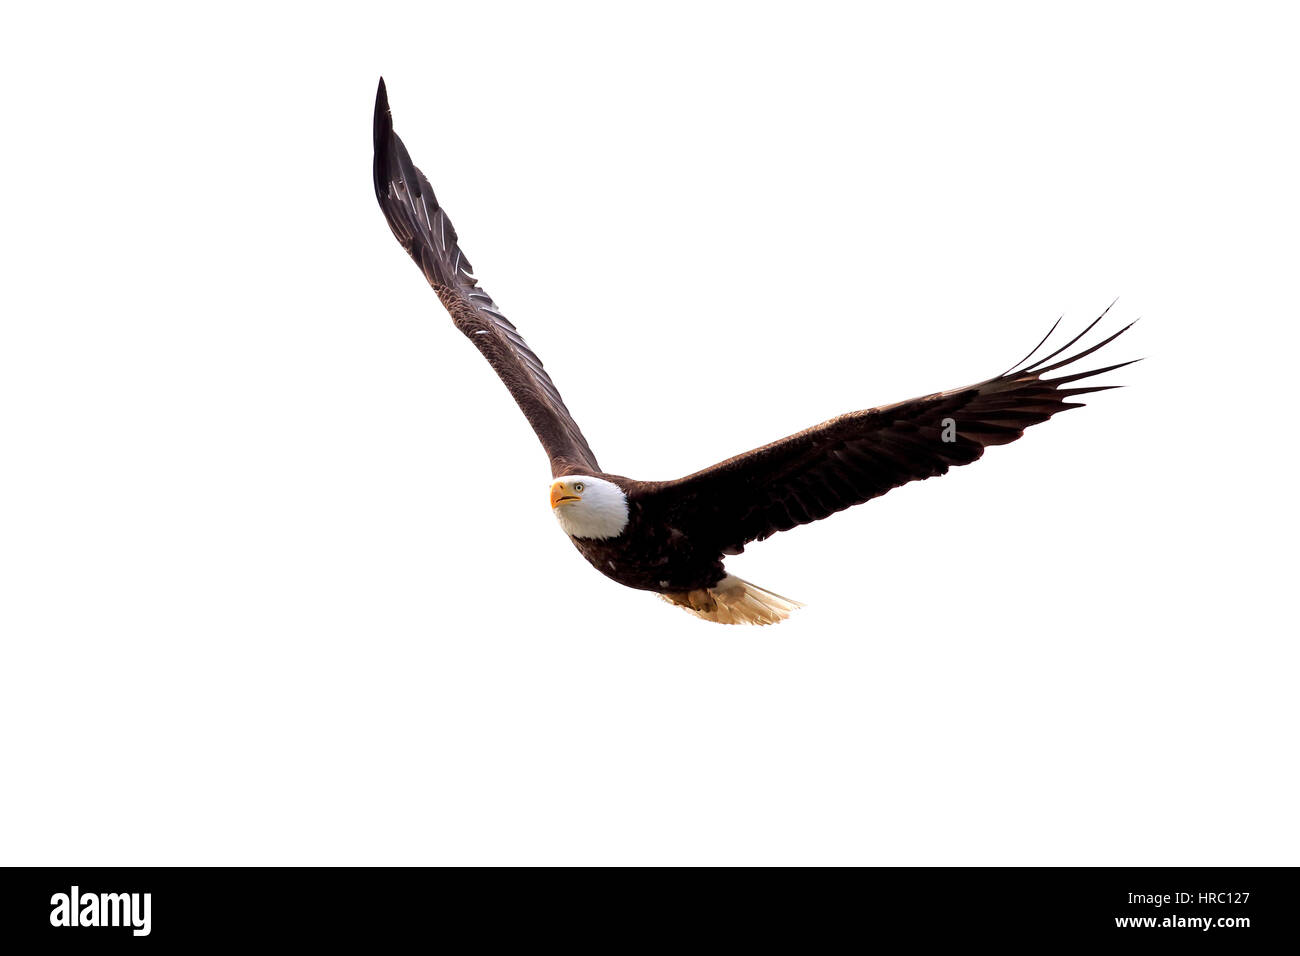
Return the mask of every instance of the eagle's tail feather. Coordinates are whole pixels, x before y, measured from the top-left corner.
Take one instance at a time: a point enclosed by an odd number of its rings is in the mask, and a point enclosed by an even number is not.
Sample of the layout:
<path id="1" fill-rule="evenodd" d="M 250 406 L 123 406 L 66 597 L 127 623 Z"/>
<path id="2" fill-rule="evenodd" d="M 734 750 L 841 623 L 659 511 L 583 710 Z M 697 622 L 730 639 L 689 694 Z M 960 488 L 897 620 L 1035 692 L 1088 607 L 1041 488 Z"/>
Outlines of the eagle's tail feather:
<path id="1" fill-rule="evenodd" d="M 661 598 L 703 619 L 725 624 L 744 624 L 761 625 L 774 624 L 784 620 L 802 604 L 759 587 L 732 575 L 727 575 L 714 586 L 683 592 L 662 593 Z"/>

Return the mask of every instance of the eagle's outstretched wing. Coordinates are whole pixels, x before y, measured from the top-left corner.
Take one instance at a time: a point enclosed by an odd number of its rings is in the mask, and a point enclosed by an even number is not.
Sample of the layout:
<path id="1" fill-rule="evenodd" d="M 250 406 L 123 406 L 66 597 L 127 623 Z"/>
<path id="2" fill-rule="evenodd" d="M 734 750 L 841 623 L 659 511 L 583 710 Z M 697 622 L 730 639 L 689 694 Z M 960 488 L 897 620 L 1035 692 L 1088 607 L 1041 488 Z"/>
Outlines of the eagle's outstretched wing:
<path id="1" fill-rule="evenodd" d="M 1052 365 L 1043 365 L 1072 346 L 1100 321 L 1100 317 L 1065 346 L 1031 365 L 1024 365 L 1039 348 L 1006 373 L 968 387 L 938 393 L 883 407 L 849 413 L 674 481 L 646 484 L 643 493 L 669 524 L 702 545 L 714 546 L 726 553 L 739 553 L 745 544 L 820 519 L 883 494 L 906 483 L 945 474 L 951 466 L 967 464 L 980 458 L 987 446 L 1010 443 L 1023 435 L 1024 429 L 1084 403 L 1067 401 L 1072 397 L 1119 386 L 1067 386 L 1132 362 L 1045 379 L 1041 376 L 1075 362 L 1114 340 L 1133 323 L 1096 344 Z"/>
<path id="2" fill-rule="evenodd" d="M 428 181 L 413 162 L 393 127 L 384 81 L 379 82 L 374 117 L 374 180 L 377 199 L 395 236 L 419 266 L 458 327 L 483 354 L 514 397 L 550 457 L 553 475 L 599 472 L 596 459 L 542 364 L 509 320 L 502 315 L 490 297 L 478 287 L 469 262 L 460 249 L 456 231 L 438 202 Z"/>

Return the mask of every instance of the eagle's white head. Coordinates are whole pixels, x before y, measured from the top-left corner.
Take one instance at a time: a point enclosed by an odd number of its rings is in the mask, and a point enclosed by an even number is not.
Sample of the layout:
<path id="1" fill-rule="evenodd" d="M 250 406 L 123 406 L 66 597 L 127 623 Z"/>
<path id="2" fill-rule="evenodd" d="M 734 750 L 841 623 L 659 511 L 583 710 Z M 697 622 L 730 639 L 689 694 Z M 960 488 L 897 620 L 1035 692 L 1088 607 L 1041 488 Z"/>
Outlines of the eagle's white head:
<path id="1" fill-rule="evenodd" d="M 618 485 L 602 478 L 580 475 L 568 475 L 555 479 L 551 487 L 550 498 L 553 511 L 563 530 L 572 537 L 599 539 L 617 537 L 628 524 L 629 510 L 626 495 Z"/>

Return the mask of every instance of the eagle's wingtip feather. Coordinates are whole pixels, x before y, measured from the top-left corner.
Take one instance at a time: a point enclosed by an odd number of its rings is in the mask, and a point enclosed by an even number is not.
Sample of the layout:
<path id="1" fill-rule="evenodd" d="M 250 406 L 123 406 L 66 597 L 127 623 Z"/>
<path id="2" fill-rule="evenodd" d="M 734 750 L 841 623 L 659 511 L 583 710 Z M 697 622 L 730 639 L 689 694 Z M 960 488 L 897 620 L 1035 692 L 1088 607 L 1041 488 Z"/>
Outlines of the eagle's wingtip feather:
<path id="1" fill-rule="evenodd" d="M 392 117 L 387 95 L 385 82 L 381 75 L 379 81 L 376 96 L 373 123 L 374 146 L 377 154 L 386 149 L 388 139 L 392 132 Z"/>

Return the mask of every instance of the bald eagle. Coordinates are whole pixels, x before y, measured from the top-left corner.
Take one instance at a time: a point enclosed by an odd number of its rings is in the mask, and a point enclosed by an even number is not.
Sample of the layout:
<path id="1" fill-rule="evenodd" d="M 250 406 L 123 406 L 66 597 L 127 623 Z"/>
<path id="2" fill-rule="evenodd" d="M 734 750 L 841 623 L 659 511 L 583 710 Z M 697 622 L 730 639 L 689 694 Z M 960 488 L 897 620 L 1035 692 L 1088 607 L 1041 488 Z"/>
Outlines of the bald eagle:
<path id="1" fill-rule="evenodd" d="M 800 604 L 726 573 L 724 556 L 739 554 L 747 544 L 862 503 L 909 482 L 933 477 L 980 458 L 986 447 L 1013 442 L 1030 426 L 1083 403 L 1067 399 L 1117 386 L 1073 385 L 1131 362 L 1044 378 L 1098 350 L 1128 329 L 1131 323 L 1098 343 L 1055 361 L 1100 322 L 1105 313 L 1062 347 L 1029 365 L 1061 320 L 1027 356 L 1007 372 L 974 384 L 882 407 L 850 412 L 673 481 L 642 481 L 604 472 L 539 358 L 476 280 L 451 222 L 393 128 L 385 85 L 380 79 L 374 116 L 374 183 L 378 202 L 394 235 L 419 266 L 453 320 L 498 374 L 539 438 L 551 464 L 550 504 L 558 523 L 582 555 L 601 573 L 628 587 L 650 591 L 704 619 L 724 623 L 771 624 L 785 619 Z"/>

